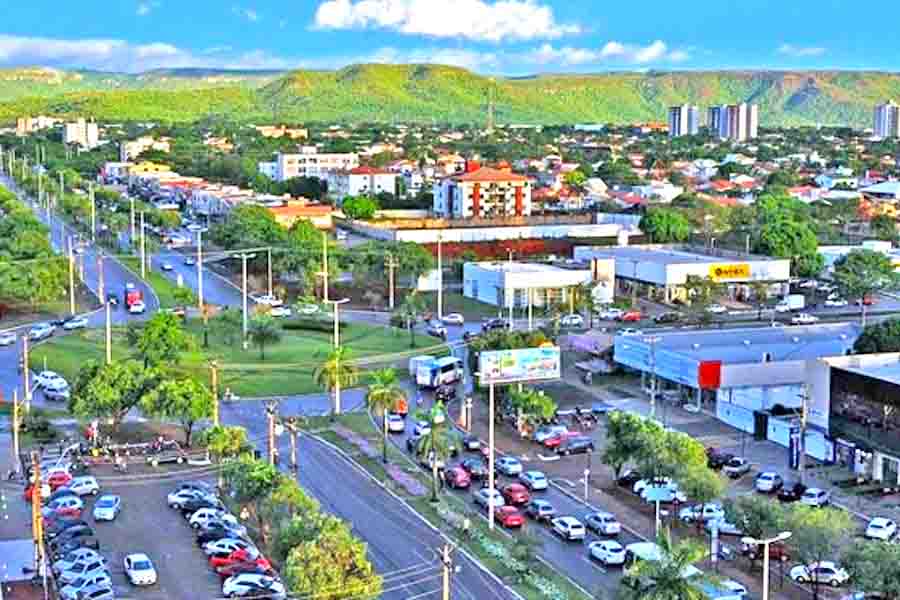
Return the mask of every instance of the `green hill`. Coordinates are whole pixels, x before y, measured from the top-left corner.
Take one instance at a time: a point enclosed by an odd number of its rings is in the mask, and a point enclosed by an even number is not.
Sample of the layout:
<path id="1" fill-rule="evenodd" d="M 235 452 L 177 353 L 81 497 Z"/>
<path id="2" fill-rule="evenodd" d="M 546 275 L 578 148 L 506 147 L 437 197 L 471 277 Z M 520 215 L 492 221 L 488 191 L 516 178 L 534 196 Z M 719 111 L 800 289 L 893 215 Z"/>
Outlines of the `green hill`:
<path id="1" fill-rule="evenodd" d="M 229 115 L 236 120 L 271 120 L 276 113 L 279 119 L 306 121 L 406 121 L 466 123 L 484 122 L 492 87 L 498 123 L 521 123 L 628 122 L 665 119 L 667 106 L 688 102 L 702 106 L 751 100 L 760 104 L 760 122 L 764 126 L 813 124 L 869 126 L 873 104 L 900 96 L 900 73 L 816 71 L 804 72 L 762 71 L 621 72 L 590 75 L 543 75 L 519 78 L 488 78 L 460 68 L 437 65 L 402 65 L 360 64 L 333 71 L 239 71 L 196 69 L 157 70 L 135 75 L 35 68 L 0 71 L 0 121 L 9 121 L 22 114 L 44 113 L 93 116 L 99 119 L 187 121 L 212 113 Z"/>

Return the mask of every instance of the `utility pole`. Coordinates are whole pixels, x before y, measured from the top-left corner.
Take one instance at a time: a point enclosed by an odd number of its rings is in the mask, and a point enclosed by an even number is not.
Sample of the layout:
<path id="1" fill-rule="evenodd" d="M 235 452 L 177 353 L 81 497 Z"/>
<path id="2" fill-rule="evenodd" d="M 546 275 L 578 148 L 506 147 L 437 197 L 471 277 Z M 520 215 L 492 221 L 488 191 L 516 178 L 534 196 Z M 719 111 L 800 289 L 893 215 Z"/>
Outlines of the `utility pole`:
<path id="1" fill-rule="evenodd" d="M 129 247 L 133 248 L 134 246 L 136 234 L 135 213 L 135 202 L 133 197 L 130 197 L 130 230 Z"/>
<path id="2" fill-rule="evenodd" d="M 395 307 L 395 284 L 394 271 L 398 266 L 394 259 L 393 254 L 389 252 L 387 255 L 388 258 L 387 262 L 387 266 L 389 274 L 389 307 L 392 311 Z"/>
<path id="3" fill-rule="evenodd" d="M 451 553 L 451 546 L 448 544 L 444 544 L 442 551 L 442 600 L 450 600 L 450 580 L 453 564 Z"/>
<path id="4" fill-rule="evenodd" d="M 295 471 L 298 469 L 297 452 L 297 440 L 298 430 L 296 418 L 292 416 L 287 419 L 286 423 L 286 427 L 290 435 L 291 450 L 290 463 L 291 468 Z"/>
<path id="5" fill-rule="evenodd" d="M 489 482 L 488 487 L 491 497 L 489 503 L 489 529 L 494 530 L 494 507 L 493 496 L 495 492 L 495 408 L 495 397 L 494 382 L 489 383 L 489 449 L 488 472 Z"/>
<path id="6" fill-rule="evenodd" d="M 141 233 L 140 238 L 141 278 L 146 279 L 146 250 L 145 215 L 145 211 L 140 211 L 140 223 Z"/>
<path id="7" fill-rule="evenodd" d="M 270 464 L 275 465 L 276 461 L 275 430 L 275 419 L 277 407 L 277 404 L 273 399 L 266 403 L 266 411 L 268 422 L 268 432 L 267 436 L 268 440 L 268 452 Z"/>
<path id="8" fill-rule="evenodd" d="M 327 235 L 324 231 L 323 234 L 323 302 L 329 302 L 329 283 L 328 260 L 328 240 Z"/>
<path id="9" fill-rule="evenodd" d="M 16 387 L 13 392 L 13 456 L 12 458 L 16 475 L 21 474 L 20 443 L 20 412 L 20 404 L 18 398 L 18 390 Z"/>
<path id="10" fill-rule="evenodd" d="M 247 264 L 248 256 L 245 252 L 241 254 L 242 266 L 242 330 L 243 348 L 245 351 L 248 347 L 247 333 L 248 335 L 248 301 L 247 278 Z"/>
<path id="11" fill-rule="evenodd" d="M 213 426 L 220 425 L 219 399 L 218 388 L 218 364 L 215 360 L 210 362 L 211 391 L 213 398 L 213 412 L 212 416 Z"/>
<path id="12" fill-rule="evenodd" d="M 36 451 L 31 451 L 31 458 L 34 481 L 31 498 L 32 502 L 32 532 L 35 550 L 34 558 L 35 570 L 39 573 L 43 573 L 43 578 L 44 596 L 46 599 L 48 594 L 47 581 L 47 569 L 44 545 L 41 485 L 40 460 L 40 454 Z"/>
<path id="13" fill-rule="evenodd" d="M 272 248 L 268 246 L 267 251 L 267 293 L 270 298 L 273 297 L 273 281 L 272 258 Z"/>
<path id="14" fill-rule="evenodd" d="M 437 308 L 437 315 L 438 321 L 441 321 L 443 317 L 443 281 L 442 258 L 442 234 L 438 233 L 437 240 L 437 259 L 438 281 Z"/>
<path id="15" fill-rule="evenodd" d="M 644 340 L 650 347 L 651 386 L 650 389 L 650 418 L 656 418 L 656 396 L 657 388 L 656 365 L 656 353 L 655 349 L 657 344 L 661 338 L 657 336 L 651 336 Z"/>
<path id="16" fill-rule="evenodd" d="M 528 330 L 529 332 L 533 331 L 533 288 L 528 288 L 527 292 L 528 296 L 528 309 L 527 313 L 528 321 Z"/>
<path id="17" fill-rule="evenodd" d="M 91 206 L 91 239 L 92 245 L 96 240 L 96 204 L 95 200 L 93 184 L 89 182 L 89 198 Z"/>
<path id="18" fill-rule="evenodd" d="M 69 243 L 69 287 L 70 312 L 73 317 L 76 311 L 75 294 L 74 280 L 75 272 L 75 259 L 72 239 L 70 235 L 68 239 Z"/>
<path id="19" fill-rule="evenodd" d="M 198 301 L 198 309 L 202 312 L 204 307 L 203 290 L 203 278 L 202 255 L 202 229 L 197 231 L 197 256 L 196 263 L 197 261 Z"/>
<path id="20" fill-rule="evenodd" d="M 111 304 L 101 296 L 105 305 L 105 331 L 106 353 L 106 364 L 109 365 L 112 363 L 111 328 Z"/>
<path id="21" fill-rule="evenodd" d="M 22 335 L 23 345 L 23 386 L 25 394 L 26 413 L 30 413 L 30 409 L 32 394 L 30 384 L 29 367 L 29 341 L 28 334 Z"/>
<path id="22" fill-rule="evenodd" d="M 103 302 L 105 298 L 104 273 L 104 262 L 102 253 L 98 252 L 97 255 L 98 284 L 98 294 L 100 298 L 101 302 Z"/>
<path id="23" fill-rule="evenodd" d="M 799 446 L 799 452 L 798 471 L 800 483 L 805 485 L 806 442 L 806 435 L 808 420 L 809 388 L 808 384 L 804 384 L 801 396 L 802 403 L 801 407 L 800 426 L 800 434 L 798 442 Z"/>

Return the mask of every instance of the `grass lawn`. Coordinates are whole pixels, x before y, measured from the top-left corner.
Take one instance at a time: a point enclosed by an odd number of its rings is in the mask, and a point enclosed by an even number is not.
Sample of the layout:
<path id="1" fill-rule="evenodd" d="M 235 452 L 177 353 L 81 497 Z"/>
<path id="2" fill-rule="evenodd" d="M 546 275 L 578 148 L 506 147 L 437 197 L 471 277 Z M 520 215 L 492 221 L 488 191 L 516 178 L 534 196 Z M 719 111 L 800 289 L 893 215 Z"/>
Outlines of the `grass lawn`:
<path id="1" fill-rule="evenodd" d="M 455 313 L 459 313 L 471 321 L 478 321 L 488 318 L 497 317 L 499 313 L 498 307 L 463 296 L 460 292 L 455 291 L 451 292 L 446 291 L 443 295 L 443 314 Z M 424 300 L 427 308 L 436 312 L 437 302 L 437 296 L 436 292 L 424 292 L 419 294 Z"/>
<path id="2" fill-rule="evenodd" d="M 153 289 L 158 296 L 161 308 L 171 308 L 182 304 L 176 301 L 175 292 L 178 288 L 175 282 L 170 280 L 160 273 L 151 269 L 147 273 L 147 282 Z M 136 257 L 127 256 L 129 257 L 119 257 L 118 260 L 132 271 L 139 277 L 140 271 L 140 259 Z"/>
<path id="3" fill-rule="evenodd" d="M 266 349 L 266 359 L 262 361 L 259 348 L 241 349 L 239 333 L 229 340 L 210 333 L 210 348 L 202 349 L 203 331 L 202 320 L 189 320 L 186 327 L 195 339 L 195 348 L 183 353 L 177 369 L 205 382 L 209 381 L 208 361 L 215 358 L 220 364 L 220 391 L 228 388 L 240 397 L 272 396 L 302 394 L 322 391 L 313 381 L 313 371 L 326 358 L 332 347 L 332 335 L 320 332 L 284 331 L 281 342 Z M 404 370 L 408 355 L 421 354 L 431 339 L 421 336 L 417 338 L 418 348 L 409 351 L 409 337 L 405 332 L 391 328 L 361 324 L 348 324 L 342 331 L 342 343 L 351 348 L 356 359 L 363 359 L 361 371 L 395 364 Z M 68 381 L 73 381 L 81 365 L 89 359 L 104 360 L 104 339 L 102 330 L 87 330 L 53 339 L 38 346 L 32 353 L 33 364 L 40 365 L 46 360 L 47 367 L 62 374 Z M 113 360 L 125 359 L 133 354 L 125 341 L 125 329 L 113 329 Z"/>

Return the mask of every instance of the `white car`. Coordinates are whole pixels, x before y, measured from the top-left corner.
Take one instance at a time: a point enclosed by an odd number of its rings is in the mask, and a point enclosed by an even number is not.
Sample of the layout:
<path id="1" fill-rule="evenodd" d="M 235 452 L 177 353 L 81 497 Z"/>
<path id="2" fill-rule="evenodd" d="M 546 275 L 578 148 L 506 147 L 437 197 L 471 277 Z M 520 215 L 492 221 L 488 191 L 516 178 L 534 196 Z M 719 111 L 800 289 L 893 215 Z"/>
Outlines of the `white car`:
<path id="1" fill-rule="evenodd" d="M 111 494 L 105 494 L 97 499 L 94 505 L 93 512 L 94 521 L 114 521 L 121 509 L 121 500 L 119 496 Z"/>
<path id="2" fill-rule="evenodd" d="M 142 314 L 146 311 L 146 307 L 143 301 L 138 301 L 131 304 L 128 308 L 128 312 L 131 314 Z"/>
<path id="3" fill-rule="evenodd" d="M 210 555 L 221 552 L 230 553 L 240 549 L 246 549 L 251 554 L 258 554 L 258 551 L 254 545 L 247 541 L 233 538 L 224 538 L 206 543 L 203 547 L 205 554 Z"/>
<path id="4" fill-rule="evenodd" d="M 748 592 L 746 587 L 742 584 L 736 581 L 731 579 L 727 579 L 720 582 L 720 586 L 732 594 L 736 596 L 742 597 L 742 598 L 746 596 Z"/>
<path id="5" fill-rule="evenodd" d="M 161 266 L 161 270 L 166 271 L 173 271 L 173 267 L 172 263 L 168 262 L 163 262 Z"/>
<path id="6" fill-rule="evenodd" d="M 445 324 L 452 325 L 463 325 L 465 321 L 463 315 L 456 313 L 451 313 L 443 316 L 442 320 Z"/>
<path id="7" fill-rule="evenodd" d="M 847 583 L 850 578 L 848 573 L 833 562 L 829 561 L 822 561 L 817 563 L 813 563 L 809 565 L 798 565 L 792 568 L 789 574 L 791 579 L 799 583 L 805 583 L 815 581 L 821 584 L 824 583 L 834 587 L 839 587 Z"/>
<path id="8" fill-rule="evenodd" d="M 499 508 L 505 505 L 505 501 L 501 492 L 497 489 L 491 490 L 488 488 L 480 488 L 473 496 L 473 501 L 477 504 L 487 509 L 492 503 L 495 508 Z"/>
<path id="9" fill-rule="evenodd" d="M 17 334 L 13 331 L 8 331 L 0 334 L 0 346 L 7 346 L 15 344 L 17 342 L 18 338 Z"/>
<path id="10" fill-rule="evenodd" d="M 523 467 L 521 462 L 516 458 L 508 456 L 502 456 L 496 462 L 496 469 L 500 472 L 508 476 L 517 476 L 523 472 Z"/>
<path id="11" fill-rule="evenodd" d="M 37 373 L 34 377 L 34 388 L 47 387 L 58 387 L 62 385 L 68 385 L 65 379 L 60 375 L 53 371 L 48 370 Z"/>
<path id="12" fill-rule="evenodd" d="M 199 529 L 211 521 L 221 521 L 228 524 L 233 528 L 239 528 L 241 526 L 237 518 L 230 513 L 219 509 L 211 508 L 201 508 L 193 513 L 188 520 L 192 528 Z"/>
<path id="13" fill-rule="evenodd" d="M 592 541 L 588 546 L 589 556 L 606 566 L 615 565 L 624 565 L 625 561 L 625 550 L 623 546 L 614 540 Z"/>
<path id="14" fill-rule="evenodd" d="M 775 305 L 774 309 L 776 313 L 787 313 L 791 311 L 791 306 L 787 301 L 782 301 Z"/>
<path id="15" fill-rule="evenodd" d="M 800 499 L 801 503 L 809 506 L 818 507 L 822 507 L 827 506 L 830 502 L 830 492 L 817 488 L 808 488 L 803 494 Z"/>
<path id="16" fill-rule="evenodd" d="M 192 232 L 197 232 L 201 231 L 205 229 L 203 226 L 196 223 L 191 223 L 186 226 L 186 229 Z"/>
<path id="17" fill-rule="evenodd" d="M 720 518 L 707 520 L 704 526 L 706 531 L 711 532 L 715 528 L 720 535 L 737 536 L 743 536 L 743 531 L 735 524 L 726 520 L 724 517 Z"/>
<path id="18" fill-rule="evenodd" d="M 75 564 L 101 558 L 101 556 L 96 550 L 83 547 L 74 550 L 69 553 L 63 558 L 54 562 L 51 568 L 56 573 L 69 570 Z"/>
<path id="19" fill-rule="evenodd" d="M 95 477 L 93 476 L 79 476 L 72 479 L 66 486 L 73 491 L 79 496 L 90 495 L 96 496 L 100 492 L 100 487 Z"/>
<path id="20" fill-rule="evenodd" d="M 778 491 L 784 484 L 783 478 L 777 473 L 770 471 L 765 471 L 758 474 L 755 480 L 755 488 L 757 492 L 764 493 L 772 493 Z"/>
<path id="21" fill-rule="evenodd" d="M 801 313 L 791 318 L 791 323 L 794 325 L 808 325 L 817 323 L 819 320 L 819 318 L 815 316 L 808 313 Z"/>
<path id="22" fill-rule="evenodd" d="M 88 317 L 80 316 L 78 317 L 74 317 L 65 321 L 62 326 L 63 330 L 70 331 L 77 329 L 87 328 L 88 324 Z"/>
<path id="23" fill-rule="evenodd" d="M 615 308 L 608 308 L 603 310 L 598 313 L 600 320 L 617 320 L 621 318 L 624 313 L 623 309 Z"/>
<path id="24" fill-rule="evenodd" d="M 628 327 L 620 330 L 618 332 L 620 335 L 625 336 L 642 335 L 644 331 L 633 328 Z"/>
<path id="25" fill-rule="evenodd" d="M 285 587 L 281 581 L 270 576 L 256 573 L 243 573 L 227 578 L 222 588 L 223 596 L 230 598 L 238 598 L 243 597 L 281 599 L 286 598 Z"/>
<path id="26" fill-rule="evenodd" d="M 685 503 L 687 499 L 686 495 L 679 490 L 677 482 L 664 482 L 663 483 L 646 485 L 642 487 L 639 493 L 640 497 L 647 502 L 655 502 L 656 498 L 650 494 L 652 489 L 659 488 L 663 489 L 662 495 L 658 498 L 660 502 L 667 503 L 676 501 L 680 503 Z"/>
<path id="27" fill-rule="evenodd" d="M 394 433 L 403 433 L 405 430 L 405 421 L 401 415 L 395 414 L 388 414 L 387 419 L 387 428 L 389 432 Z"/>
<path id="28" fill-rule="evenodd" d="M 604 512 L 595 512 L 587 514 L 584 518 L 584 521 L 587 528 L 595 532 L 599 535 L 614 536 L 620 534 L 622 528 L 621 524 L 612 513 Z"/>
<path id="29" fill-rule="evenodd" d="M 283 306 L 283 301 L 279 298 L 273 295 L 262 295 L 255 298 L 257 304 L 267 305 L 273 307 Z"/>
<path id="30" fill-rule="evenodd" d="M 869 523 L 865 532 L 865 537 L 876 540 L 888 541 L 894 538 L 897 533 L 897 523 L 893 520 L 882 517 L 874 517 Z"/>
<path id="31" fill-rule="evenodd" d="M 702 505 L 696 505 L 683 508 L 679 512 L 679 519 L 685 523 L 693 523 L 699 520 L 705 522 L 714 519 L 722 519 L 725 515 L 724 510 L 721 505 L 713 503 Z"/>
<path id="32" fill-rule="evenodd" d="M 534 470 L 520 473 L 518 480 L 531 491 L 535 491 L 546 490 L 548 487 L 548 480 L 544 473 Z"/>
<path id="33" fill-rule="evenodd" d="M 706 311 L 712 314 L 723 314 L 727 312 L 727 308 L 719 304 L 710 304 L 706 309 Z"/>
<path id="34" fill-rule="evenodd" d="M 431 429 L 431 424 L 426 421 L 419 421 L 415 424 L 413 432 L 413 436 L 417 438 L 430 433 Z"/>
<path id="35" fill-rule="evenodd" d="M 319 312 L 320 309 L 318 305 L 312 304 L 305 304 L 298 307 L 298 312 L 303 315 L 313 315 Z"/>
<path id="36" fill-rule="evenodd" d="M 560 320 L 560 325 L 563 327 L 576 328 L 580 328 L 584 326 L 584 320 L 582 316 L 577 314 L 571 314 L 563 316 Z"/>
<path id="37" fill-rule="evenodd" d="M 28 337 L 30 341 L 38 341 L 46 339 L 52 336 L 55 330 L 54 326 L 49 323 L 38 323 L 31 327 L 28 333 Z"/>
<path id="38" fill-rule="evenodd" d="M 574 517 L 568 516 L 556 517 L 551 522 L 552 530 L 566 540 L 571 541 L 580 541 L 584 539 L 586 534 L 586 530 L 584 525 Z"/>
<path id="39" fill-rule="evenodd" d="M 829 298 L 824 301 L 824 306 L 829 307 L 845 307 L 849 304 L 845 299 L 839 298 Z"/>
<path id="40" fill-rule="evenodd" d="M 273 306 L 270 311 L 270 315 L 274 317 L 288 317 L 292 316 L 292 312 L 291 308 L 284 306 Z"/>
<path id="41" fill-rule="evenodd" d="M 132 585 L 141 586 L 154 585 L 157 581 L 157 573 L 150 559 L 146 554 L 140 553 L 128 554 L 124 559 L 124 566 L 126 575 L 129 581 Z"/>
<path id="42" fill-rule="evenodd" d="M 167 503 L 169 507 L 179 509 L 189 500 L 206 495 L 204 492 L 194 489 L 180 489 L 167 495 Z"/>

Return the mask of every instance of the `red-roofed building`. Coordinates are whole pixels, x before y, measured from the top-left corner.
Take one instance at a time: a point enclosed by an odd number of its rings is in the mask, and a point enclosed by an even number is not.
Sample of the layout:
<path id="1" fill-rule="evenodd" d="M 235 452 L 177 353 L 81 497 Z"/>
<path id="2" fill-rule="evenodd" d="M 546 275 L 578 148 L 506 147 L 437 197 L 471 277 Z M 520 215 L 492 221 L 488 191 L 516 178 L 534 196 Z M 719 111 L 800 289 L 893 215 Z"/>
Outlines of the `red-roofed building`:
<path id="1" fill-rule="evenodd" d="M 485 167 L 478 167 L 461 174 L 445 178 L 435 184 L 433 210 L 436 215 L 452 218 L 488 218 L 522 216 L 529 216 L 532 210 L 531 183 L 528 177 L 502 170 Z"/>
<path id="2" fill-rule="evenodd" d="M 326 179 L 328 186 L 328 192 L 330 196 L 339 200 L 348 196 L 375 195 L 384 192 L 392 194 L 397 194 L 396 187 L 397 173 L 368 166 L 360 166 L 347 170 L 330 171 Z"/>
<path id="3" fill-rule="evenodd" d="M 285 206 L 273 207 L 266 207 L 274 217 L 277 222 L 284 227 L 289 229 L 297 220 L 308 220 L 316 227 L 320 229 L 331 229 L 333 225 L 332 220 L 333 209 L 330 205 L 316 204 L 308 204 L 300 202 L 289 202 Z"/>

